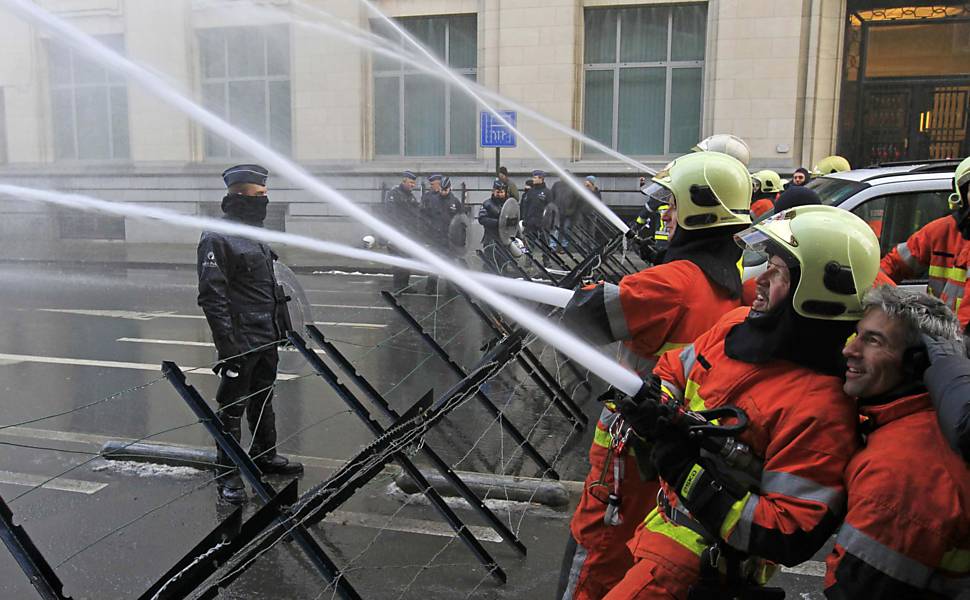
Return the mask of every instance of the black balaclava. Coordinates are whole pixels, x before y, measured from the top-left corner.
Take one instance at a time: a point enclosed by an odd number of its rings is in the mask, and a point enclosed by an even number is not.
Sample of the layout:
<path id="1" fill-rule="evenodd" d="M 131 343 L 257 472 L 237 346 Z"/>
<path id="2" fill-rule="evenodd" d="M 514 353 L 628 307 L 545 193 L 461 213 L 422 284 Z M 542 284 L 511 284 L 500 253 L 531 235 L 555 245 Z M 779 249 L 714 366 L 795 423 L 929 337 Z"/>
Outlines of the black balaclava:
<path id="1" fill-rule="evenodd" d="M 671 237 L 669 245 L 657 259 L 658 263 L 668 263 L 678 260 L 686 260 L 692 262 L 701 269 L 710 281 L 727 291 L 731 298 L 740 298 L 742 288 L 738 264 L 743 250 L 734 242 L 733 236 L 748 226 L 739 225 L 693 230 L 688 230 L 678 226 Z"/>
<path id="2" fill-rule="evenodd" d="M 822 374 L 841 377 L 845 374 L 845 360 L 841 352 L 848 338 L 854 330 L 855 321 L 845 321 L 807 318 L 797 313 L 793 306 L 793 298 L 800 279 L 800 269 L 794 260 L 786 260 L 790 270 L 791 278 L 789 294 L 779 306 L 768 312 L 751 311 L 746 319 L 731 329 L 725 339 L 725 353 L 731 358 L 750 363 L 764 363 L 774 359 L 786 360 Z"/>
<path id="3" fill-rule="evenodd" d="M 225 196 L 222 202 L 222 210 L 231 220 L 238 221 L 248 225 L 257 226 L 262 226 L 267 213 L 268 196 L 248 196 L 236 193 L 230 193 Z"/>
<path id="4" fill-rule="evenodd" d="M 799 172 L 803 174 L 805 178 L 805 182 L 801 185 L 795 184 L 793 180 L 790 184 L 790 187 L 800 187 L 806 185 L 811 179 L 811 175 L 809 171 L 803 167 L 799 167 L 793 172 L 798 174 Z"/>

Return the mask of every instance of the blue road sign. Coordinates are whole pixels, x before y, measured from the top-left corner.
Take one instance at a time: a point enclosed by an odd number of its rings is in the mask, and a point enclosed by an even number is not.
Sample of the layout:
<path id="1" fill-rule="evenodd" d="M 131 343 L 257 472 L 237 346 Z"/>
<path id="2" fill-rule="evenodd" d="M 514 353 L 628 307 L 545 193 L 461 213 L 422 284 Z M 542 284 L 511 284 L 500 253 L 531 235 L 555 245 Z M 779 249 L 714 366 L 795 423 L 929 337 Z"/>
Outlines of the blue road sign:
<path id="1" fill-rule="evenodd" d="M 509 148 L 516 147 L 516 136 L 510 129 L 506 127 L 490 112 L 483 110 L 480 114 L 480 146 L 484 148 Z M 497 111 L 513 126 L 517 126 L 515 111 Z"/>

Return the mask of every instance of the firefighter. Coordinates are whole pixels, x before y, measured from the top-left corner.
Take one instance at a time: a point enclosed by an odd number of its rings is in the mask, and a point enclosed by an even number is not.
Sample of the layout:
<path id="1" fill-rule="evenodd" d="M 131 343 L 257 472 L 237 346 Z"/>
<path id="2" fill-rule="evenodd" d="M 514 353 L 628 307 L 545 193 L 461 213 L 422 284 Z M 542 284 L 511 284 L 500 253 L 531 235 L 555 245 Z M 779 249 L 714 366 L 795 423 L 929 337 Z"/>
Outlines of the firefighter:
<path id="1" fill-rule="evenodd" d="M 597 345 L 624 340 L 625 363 L 639 372 L 646 373 L 665 350 L 686 345 L 716 322 L 725 313 L 739 306 L 741 283 L 737 265 L 741 252 L 731 237 L 750 223 L 751 178 L 743 164 L 728 155 L 712 152 L 699 152 L 679 157 L 654 177 L 651 202 L 670 205 L 664 218 L 676 224 L 663 263 L 622 279 L 619 284 L 601 283 L 577 291 L 564 311 L 563 323 Z M 656 496 L 658 485 L 655 475 L 638 473 L 637 455 L 644 459 L 650 450 L 641 448 L 632 453 L 622 442 L 626 431 L 615 430 L 615 413 L 603 411 L 589 453 L 591 467 L 581 499 L 570 524 L 571 536 L 563 567 L 562 598 L 578 599 L 601 598 L 634 562 L 626 545 Z"/>
<path id="2" fill-rule="evenodd" d="M 743 587 L 762 584 L 770 575 L 771 563 L 792 566 L 810 558 L 836 529 L 845 508 L 842 474 L 856 448 L 857 411 L 853 401 L 842 391 L 843 366 L 840 353 L 862 312 L 862 296 L 871 287 L 878 270 L 879 244 L 870 228 L 854 214 L 828 206 L 804 206 L 776 215 L 737 235 L 739 243 L 770 256 L 769 268 L 759 277 L 754 306 L 733 311 L 687 347 L 665 353 L 653 373 L 661 382 L 653 395 L 664 403 L 693 410 L 741 410 L 749 421 L 737 437 L 750 451 L 739 451 L 732 460 L 699 449 L 698 440 L 664 418 L 658 401 L 626 402 L 625 418 L 637 433 L 653 441 L 651 461 L 663 480 L 662 491 L 630 546 L 638 561 L 606 598 L 686 598 L 690 589 L 707 591 L 707 597 L 743 597 Z M 730 564 L 730 587 L 718 574 Z M 754 468 L 739 469 L 745 462 Z"/>
<path id="3" fill-rule="evenodd" d="M 815 177 L 828 175 L 834 173 L 845 172 L 851 170 L 851 165 L 844 157 L 836 155 L 831 155 L 820 160 L 812 170 L 811 175 Z"/>
<path id="4" fill-rule="evenodd" d="M 302 473 L 303 466 L 276 453 L 277 437 L 272 399 L 279 358 L 276 345 L 285 339 L 287 326 L 285 297 L 275 278 L 273 264 L 277 256 L 267 244 L 246 238 L 205 231 L 202 235 L 198 247 L 198 300 L 211 330 L 220 361 L 213 369 L 221 378 L 216 397 L 220 419 L 227 433 L 240 441 L 242 417 L 245 413 L 253 439 L 249 452 L 262 472 L 282 474 Z M 269 172 L 260 165 L 244 164 L 229 168 L 222 175 L 228 190 L 221 207 L 228 220 L 262 228 L 268 202 L 266 182 Z M 246 499 L 245 487 L 239 473 L 220 447 L 217 453 L 221 474 L 218 483 L 219 496 L 228 502 L 241 503 Z"/>
<path id="5" fill-rule="evenodd" d="M 780 176 L 775 171 L 769 170 L 763 170 L 755 173 L 752 176 L 754 191 L 752 198 L 751 209 L 751 213 L 752 219 L 756 219 L 774 209 L 775 202 L 783 190 L 783 188 Z"/>
<path id="6" fill-rule="evenodd" d="M 884 285 L 869 292 L 864 303 L 865 315 L 843 353 L 848 361 L 844 391 L 858 400 L 865 443 L 846 468 L 847 512 L 826 566 L 825 595 L 831 599 L 868 598 L 874 600 L 925 599 L 968 597 L 970 589 L 970 467 L 952 450 L 938 427 L 930 396 L 921 378 L 927 358 L 921 335 L 961 343 L 957 319 L 941 300 L 922 294 Z"/>
<path id="7" fill-rule="evenodd" d="M 956 313 L 962 327 L 967 328 L 970 323 L 970 307 L 964 308 L 962 303 L 967 280 L 966 269 L 970 254 L 970 208 L 967 201 L 967 190 L 970 185 L 970 158 L 966 158 L 957 168 L 954 177 L 954 193 L 949 200 L 953 213 L 932 221 L 911 235 L 906 241 L 899 244 L 881 260 L 881 270 L 898 284 L 905 280 L 927 275 L 929 292 L 943 301 Z"/>

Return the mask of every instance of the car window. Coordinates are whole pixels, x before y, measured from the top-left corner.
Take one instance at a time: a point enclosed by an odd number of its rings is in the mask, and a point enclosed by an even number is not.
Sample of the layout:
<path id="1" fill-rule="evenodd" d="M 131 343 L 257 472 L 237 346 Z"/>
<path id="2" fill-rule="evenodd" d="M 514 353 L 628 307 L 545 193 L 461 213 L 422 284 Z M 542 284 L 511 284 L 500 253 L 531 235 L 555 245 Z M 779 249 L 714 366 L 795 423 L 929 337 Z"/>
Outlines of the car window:
<path id="1" fill-rule="evenodd" d="M 879 239 L 881 252 L 883 256 L 898 244 L 905 241 L 915 232 L 931 221 L 949 213 L 948 202 L 949 191 L 923 191 L 876 197 L 861 204 L 851 211 L 868 223 Z"/>
<path id="2" fill-rule="evenodd" d="M 823 204 L 837 206 L 845 200 L 864 188 L 869 187 L 868 184 L 843 179 L 826 177 L 820 177 L 812 180 L 806 185 L 817 192 Z"/>

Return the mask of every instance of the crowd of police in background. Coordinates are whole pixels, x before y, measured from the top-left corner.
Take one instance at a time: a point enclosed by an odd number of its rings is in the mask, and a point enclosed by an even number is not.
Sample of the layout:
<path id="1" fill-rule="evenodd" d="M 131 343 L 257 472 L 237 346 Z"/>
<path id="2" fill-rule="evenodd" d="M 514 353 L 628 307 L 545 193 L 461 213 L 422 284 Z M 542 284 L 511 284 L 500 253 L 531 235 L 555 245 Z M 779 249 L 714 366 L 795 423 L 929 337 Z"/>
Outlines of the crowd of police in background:
<path id="1" fill-rule="evenodd" d="M 801 171 L 786 189 L 778 174 L 748 171 L 749 150 L 743 140 L 723 134 L 703 141 L 644 183 L 645 209 L 627 235 L 650 265 L 615 282 L 593 282 L 576 289 L 562 316 L 563 324 L 594 345 L 618 344 L 618 360 L 643 378 L 642 388 L 632 396 L 608 390 L 589 452 L 590 471 L 572 519 L 559 592 L 563 600 L 647 598 L 779 598 L 785 593 L 766 585 L 778 568 L 808 561 L 837 533 L 827 558 L 824 591 L 828 598 L 970 598 L 970 367 L 965 340 L 970 330 L 970 312 L 963 302 L 970 259 L 970 157 L 954 171 L 951 214 L 931 222 L 882 257 L 873 224 L 843 209 L 823 205 Z M 286 302 L 274 273 L 275 253 L 264 243 L 205 232 L 199 246 L 200 301 L 219 353 L 220 389 L 217 398 L 228 433 L 239 439 L 244 411 L 255 440 L 250 450 L 263 472 L 295 476 L 303 466 L 277 454 L 272 394 Z M 567 217 L 549 223 L 536 219 L 559 195 L 545 186 L 545 173 L 536 170 L 521 193 L 522 211 L 509 215 L 500 207 L 518 192 L 502 172 L 478 215 L 488 241 L 507 243 L 503 230 L 513 230 L 557 253 L 569 239 Z M 388 221 L 444 251 L 456 216 L 464 211 L 446 176 L 432 175 L 420 202 L 412 196 L 417 176 L 409 171 L 387 195 Z M 268 171 L 258 165 L 238 165 L 224 172 L 226 218 L 260 227 L 266 215 Z M 246 500 L 238 472 L 220 455 L 220 498 L 234 503 Z M 764 269 L 757 277 L 741 282 L 742 251 L 764 256 Z M 817 177 L 850 169 L 845 159 L 830 156 L 812 170 Z M 926 273 L 929 293 L 906 291 L 894 284 Z M 659 217 L 668 240 L 661 246 L 645 225 Z M 397 271 L 394 286 L 403 293 L 410 273 Z M 578 198 L 569 216 L 581 215 Z"/>

